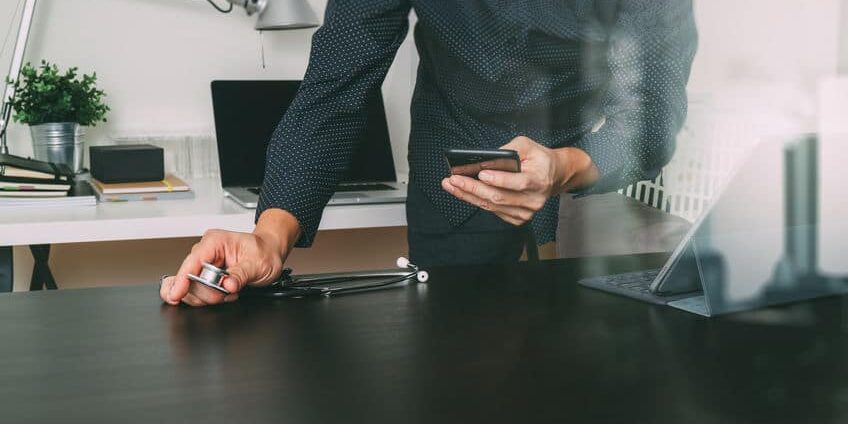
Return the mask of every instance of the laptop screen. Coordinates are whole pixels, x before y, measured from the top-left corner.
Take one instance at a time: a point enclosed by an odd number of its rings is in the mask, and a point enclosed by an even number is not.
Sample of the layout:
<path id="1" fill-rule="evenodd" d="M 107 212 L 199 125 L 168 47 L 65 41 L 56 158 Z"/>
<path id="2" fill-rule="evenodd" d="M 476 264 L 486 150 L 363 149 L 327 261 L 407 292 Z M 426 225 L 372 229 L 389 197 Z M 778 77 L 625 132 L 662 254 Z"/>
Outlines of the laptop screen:
<path id="1" fill-rule="evenodd" d="M 301 81 L 264 81 L 212 81 L 212 92 L 221 179 L 223 187 L 252 187 L 261 185 L 264 174 L 266 151 L 272 134 L 297 93 Z M 379 92 L 369 103 L 367 123 L 352 159 L 349 170 L 341 182 L 346 183 L 396 181 L 396 177 L 382 96 Z"/>

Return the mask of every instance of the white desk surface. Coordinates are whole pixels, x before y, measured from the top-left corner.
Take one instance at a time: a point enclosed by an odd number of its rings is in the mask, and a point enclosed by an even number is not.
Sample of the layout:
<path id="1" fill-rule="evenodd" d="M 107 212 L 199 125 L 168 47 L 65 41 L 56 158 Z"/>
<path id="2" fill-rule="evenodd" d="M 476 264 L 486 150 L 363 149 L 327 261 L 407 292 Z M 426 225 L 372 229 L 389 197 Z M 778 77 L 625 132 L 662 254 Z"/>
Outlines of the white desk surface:
<path id="1" fill-rule="evenodd" d="M 255 210 L 243 208 L 224 196 L 217 179 L 204 179 L 189 182 L 195 192 L 195 198 L 186 200 L 149 201 L 115 203 L 101 203 L 94 207 L 25 208 L 10 210 L 0 209 L 0 246 L 86 242 L 172 238 L 200 236 L 209 228 L 248 232 L 253 230 Z M 405 204 L 330 206 L 325 209 L 319 230 L 347 229 L 406 226 Z"/>

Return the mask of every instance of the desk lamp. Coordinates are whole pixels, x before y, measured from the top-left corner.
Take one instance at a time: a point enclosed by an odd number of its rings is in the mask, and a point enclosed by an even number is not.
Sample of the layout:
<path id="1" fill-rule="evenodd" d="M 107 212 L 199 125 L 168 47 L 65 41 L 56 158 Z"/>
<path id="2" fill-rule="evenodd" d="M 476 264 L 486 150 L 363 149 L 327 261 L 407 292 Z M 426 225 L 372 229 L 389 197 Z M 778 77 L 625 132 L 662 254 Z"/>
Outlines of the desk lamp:
<path id="1" fill-rule="evenodd" d="M 248 15 L 258 14 L 255 30 L 279 30 L 309 28 L 319 26 L 319 21 L 305 0 L 226 0 L 230 5 L 229 9 L 220 8 L 213 0 L 206 0 L 218 10 L 225 13 L 230 12 L 234 5 L 244 8 Z M 8 77 L 17 80 L 20 75 L 37 0 L 25 0 L 23 11 Z M 11 107 L 9 103 L 14 94 L 14 88 L 13 84 L 7 84 L 4 95 L 0 104 L 0 153 L 8 154 L 7 137 L 7 131 L 11 115 Z"/>
<path id="2" fill-rule="evenodd" d="M 255 30 L 279 30 L 309 28 L 315 27 L 319 25 L 318 20 L 310 6 L 303 0 L 226 0 L 232 5 L 240 6 L 245 9 L 248 15 L 258 14 L 257 20 L 255 26 Z"/>

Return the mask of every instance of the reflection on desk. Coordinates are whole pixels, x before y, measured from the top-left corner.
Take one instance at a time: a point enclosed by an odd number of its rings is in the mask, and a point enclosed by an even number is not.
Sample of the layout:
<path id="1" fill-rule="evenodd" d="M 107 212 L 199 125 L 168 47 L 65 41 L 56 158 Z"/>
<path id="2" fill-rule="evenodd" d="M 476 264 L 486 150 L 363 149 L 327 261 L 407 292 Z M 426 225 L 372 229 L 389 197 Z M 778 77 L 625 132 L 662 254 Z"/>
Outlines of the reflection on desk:
<path id="1" fill-rule="evenodd" d="M 351 422 L 648 422 L 652 423 L 845 422 L 848 410 L 843 394 L 848 390 L 848 341 L 842 324 L 848 312 L 844 298 L 828 298 L 804 304 L 709 319 L 577 287 L 577 278 L 658 266 L 664 255 L 646 256 L 544 262 L 537 266 L 444 268 L 431 270 L 431 283 L 323 299 L 240 302 L 207 309 L 161 306 L 153 286 L 0 295 L 0 338 L 5 343 L 0 353 L 0 408 L 5 422 Z"/>

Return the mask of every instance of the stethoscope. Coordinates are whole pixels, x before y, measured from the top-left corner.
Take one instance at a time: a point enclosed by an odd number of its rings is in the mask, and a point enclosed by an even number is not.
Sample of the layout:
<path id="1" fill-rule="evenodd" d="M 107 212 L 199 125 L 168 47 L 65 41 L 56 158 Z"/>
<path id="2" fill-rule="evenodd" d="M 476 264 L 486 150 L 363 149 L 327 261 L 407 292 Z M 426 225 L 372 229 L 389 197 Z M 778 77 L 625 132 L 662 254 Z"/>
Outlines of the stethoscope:
<path id="1" fill-rule="evenodd" d="M 280 279 L 268 286 L 259 288 L 246 288 L 239 293 L 241 297 L 251 297 L 298 298 L 316 296 L 330 296 L 338 294 L 369 290 L 388 286 L 406 281 L 416 281 L 425 284 L 429 278 L 428 272 L 421 269 L 404 257 L 399 257 L 395 264 L 404 271 L 375 271 L 340 273 L 294 276 L 292 268 L 286 268 Z M 204 262 L 199 276 L 189 274 L 188 279 L 211 288 L 225 294 L 231 293 L 222 286 L 223 278 L 228 275 L 226 271 L 211 264 Z M 368 280 L 377 280 L 367 284 L 352 284 Z"/>

